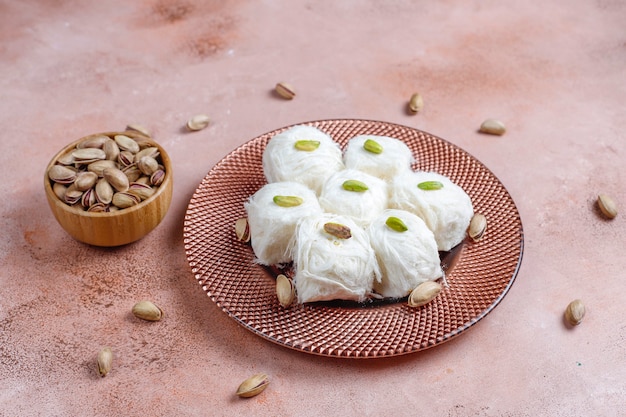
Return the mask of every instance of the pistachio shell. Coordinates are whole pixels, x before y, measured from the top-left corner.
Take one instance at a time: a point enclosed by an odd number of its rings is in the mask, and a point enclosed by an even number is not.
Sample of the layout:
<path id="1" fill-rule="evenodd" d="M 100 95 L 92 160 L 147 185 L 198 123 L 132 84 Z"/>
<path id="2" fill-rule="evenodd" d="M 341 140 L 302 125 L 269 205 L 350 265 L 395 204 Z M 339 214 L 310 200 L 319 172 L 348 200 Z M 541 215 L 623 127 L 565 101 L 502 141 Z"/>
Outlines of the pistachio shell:
<path id="1" fill-rule="evenodd" d="M 106 160 L 117 161 L 120 153 L 120 151 L 119 147 L 115 141 L 109 138 L 108 139 L 103 145 L 103 149 L 105 153 L 106 157 L 105 158 Z"/>
<path id="2" fill-rule="evenodd" d="M 127 192 L 118 192 L 113 195 L 112 200 L 112 204 L 119 208 L 127 208 L 131 207 L 140 203 L 140 198 L 134 195 Z"/>
<path id="3" fill-rule="evenodd" d="M 160 308 L 150 301 L 146 300 L 135 303 L 132 309 L 132 313 L 138 318 L 149 321 L 159 321 L 163 316 L 163 312 L 161 308 Z"/>
<path id="4" fill-rule="evenodd" d="M 584 305 L 580 299 L 576 299 L 568 304 L 564 314 L 566 319 L 570 325 L 575 326 L 580 324 L 585 316 L 586 310 Z"/>
<path id="5" fill-rule="evenodd" d="M 134 158 L 134 162 L 138 162 L 141 158 L 145 156 L 149 156 L 156 159 L 160 154 L 159 149 L 159 148 L 152 146 L 143 149 L 136 154 L 135 154 Z"/>
<path id="6" fill-rule="evenodd" d="M 250 230 L 247 218 L 241 218 L 236 221 L 235 226 L 235 232 L 238 239 L 243 242 L 249 242 L 251 237 Z"/>
<path id="7" fill-rule="evenodd" d="M 57 183 L 66 184 L 70 184 L 74 182 L 77 176 L 77 172 L 73 169 L 62 165 L 53 165 L 48 171 L 48 175 L 49 179 Z"/>
<path id="8" fill-rule="evenodd" d="M 106 376 L 110 371 L 112 367 L 112 363 L 113 357 L 112 351 L 110 347 L 103 347 L 99 352 L 97 356 L 97 360 L 98 372 L 101 377 Z"/>
<path id="9" fill-rule="evenodd" d="M 67 186 L 63 184 L 59 183 L 54 183 L 52 187 L 52 189 L 54 193 L 59 199 L 64 201 L 64 197 L 67 189 Z"/>
<path id="10" fill-rule="evenodd" d="M 599 208 L 603 215 L 610 219 L 614 219 L 617 215 L 617 206 L 612 198 L 605 194 L 600 194 L 597 199 L 598 208 Z"/>
<path id="11" fill-rule="evenodd" d="M 67 188 L 64 196 L 64 200 L 67 204 L 71 205 L 75 204 L 79 201 L 80 201 L 83 194 L 83 192 L 79 190 L 78 191 L 73 183 L 72 185 L 71 185 Z"/>
<path id="12" fill-rule="evenodd" d="M 424 305 L 432 301 L 439 293 L 442 289 L 442 285 L 437 282 L 433 281 L 425 281 L 416 287 L 410 294 L 408 298 L 408 303 L 410 307 L 419 307 Z"/>
<path id="13" fill-rule="evenodd" d="M 137 197 L 142 201 L 149 198 L 154 194 L 155 190 L 149 185 L 141 183 L 134 182 L 131 183 L 127 192 Z"/>
<path id="14" fill-rule="evenodd" d="M 294 98 L 296 94 L 294 88 L 289 84 L 284 82 L 280 82 L 276 84 L 275 89 L 276 93 L 283 98 L 290 100 Z"/>
<path id="15" fill-rule="evenodd" d="M 485 216 L 479 213 L 475 213 L 470 222 L 468 230 L 468 234 L 471 239 L 476 242 L 482 239 L 486 230 L 487 226 L 487 221 Z"/>
<path id="16" fill-rule="evenodd" d="M 81 149 L 77 149 L 72 152 L 72 155 L 76 163 L 86 164 L 100 160 L 106 159 L 106 153 L 102 149 L 96 148 L 83 148 Z"/>
<path id="17" fill-rule="evenodd" d="M 424 104 L 423 97 L 418 93 L 416 93 L 411 96 L 409 103 L 409 109 L 412 113 L 416 113 L 422 110 L 424 106 Z"/>
<path id="18" fill-rule="evenodd" d="M 137 165 L 138 169 L 145 175 L 151 175 L 157 170 L 159 165 L 155 158 L 148 156 L 143 156 L 138 160 Z"/>
<path id="19" fill-rule="evenodd" d="M 86 208 L 88 208 L 95 204 L 97 201 L 96 197 L 95 190 L 94 188 L 90 188 L 84 192 L 81 198 L 81 205 Z"/>
<path id="20" fill-rule="evenodd" d="M 278 300 L 281 306 L 286 308 L 292 304 L 295 299 L 295 287 L 292 280 L 290 280 L 286 275 L 281 274 L 276 277 L 276 292 Z"/>
<path id="21" fill-rule="evenodd" d="M 158 186 L 162 184 L 165 178 L 165 174 L 164 170 L 160 169 L 157 169 L 150 177 L 150 183 L 155 186 Z"/>
<path id="22" fill-rule="evenodd" d="M 241 383 L 237 390 L 236 394 L 240 397 L 248 398 L 255 396 L 259 394 L 266 389 L 270 382 L 268 376 L 262 373 L 259 373 L 247 379 Z"/>
<path id="23" fill-rule="evenodd" d="M 88 171 L 83 172 L 79 172 L 76 177 L 76 179 L 74 183 L 77 189 L 81 191 L 85 191 L 93 187 L 96 183 L 98 179 L 98 175 L 96 173 Z"/>
<path id="24" fill-rule="evenodd" d="M 76 145 L 76 149 L 93 148 L 102 149 L 105 142 L 110 139 L 108 136 L 101 135 L 89 138 L 80 142 Z"/>
<path id="25" fill-rule="evenodd" d="M 103 173 L 104 169 L 109 168 L 114 168 L 116 165 L 114 161 L 110 160 L 99 160 L 88 164 L 87 169 L 88 171 L 96 173 L 97 176 L 101 178 L 103 177 Z"/>
<path id="26" fill-rule="evenodd" d="M 142 173 L 141 172 L 137 167 L 136 165 L 130 165 L 122 170 L 127 177 L 129 182 L 129 183 L 134 182 L 141 177 Z"/>
<path id="27" fill-rule="evenodd" d="M 506 128 L 503 122 L 495 119 L 486 119 L 481 125 L 479 130 L 480 132 L 495 135 L 502 135 L 506 132 Z"/>
<path id="28" fill-rule="evenodd" d="M 103 176 L 116 191 L 121 192 L 128 190 L 129 186 L 129 180 L 127 176 L 120 169 L 114 168 L 106 168 L 103 172 Z"/>
<path id="29" fill-rule="evenodd" d="M 209 126 L 210 120 L 209 116 L 202 114 L 198 114 L 200 115 L 196 115 L 189 119 L 186 125 L 189 131 L 198 131 L 204 129 Z"/>
<path id="30" fill-rule="evenodd" d="M 125 150 L 129 151 L 134 154 L 140 151 L 140 147 L 138 143 L 132 138 L 125 135 L 115 135 L 114 138 L 115 141 L 118 145 L 121 150 Z"/>
<path id="31" fill-rule="evenodd" d="M 112 187 L 105 178 L 101 178 L 96 184 L 95 189 L 95 193 L 97 201 L 106 205 L 111 203 L 114 192 Z"/>
<path id="32" fill-rule="evenodd" d="M 147 137 L 151 137 L 150 131 L 145 127 L 139 124 L 130 124 L 126 126 L 126 131 L 136 132 L 141 134 Z"/>

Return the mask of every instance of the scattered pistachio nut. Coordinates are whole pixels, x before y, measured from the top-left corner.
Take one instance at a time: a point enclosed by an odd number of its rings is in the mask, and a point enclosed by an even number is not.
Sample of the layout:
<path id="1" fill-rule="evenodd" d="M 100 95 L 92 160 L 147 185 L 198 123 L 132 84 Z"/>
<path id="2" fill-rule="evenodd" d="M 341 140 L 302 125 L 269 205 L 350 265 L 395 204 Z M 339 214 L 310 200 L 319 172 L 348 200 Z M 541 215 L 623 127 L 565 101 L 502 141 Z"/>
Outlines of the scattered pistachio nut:
<path id="1" fill-rule="evenodd" d="M 186 125 L 189 131 L 198 131 L 204 129 L 209 126 L 210 120 L 209 116 L 202 114 L 198 114 L 200 115 L 196 115 L 189 119 Z"/>
<path id="2" fill-rule="evenodd" d="M 435 281 L 425 281 L 416 287 L 410 294 L 408 298 L 408 305 L 411 307 L 419 307 L 429 303 L 439 294 L 442 289 L 442 285 Z"/>
<path id="3" fill-rule="evenodd" d="M 137 302 L 133 307 L 132 312 L 135 317 L 148 321 L 160 321 L 164 314 L 161 308 L 160 308 L 150 301 L 146 300 Z"/>
<path id="4" fill-rule="evenodd" d="M 101 377 L 106 376 L 110 371 L 112 367 L 113 354 L 110 347 L 103 347 L 99 352 L 97 356 L 97 360 L 98 372 Z"/>
<path id="5" fill-rule="evenodd" d="M 277 195 L 273 197 L 273 202 L 279 206 L 284 207 L 295 207 L 300 205 L 303 203 L 303 199 L 301 197 L 295 196 L 287 196 Z"/>
<path id="6" fill-rule="evenodd" d="M 616 218 L 617 214 L 617 208 L 616 204 L 612 198 L 605 194 L 599 194 L 597 200 L 598 207 L 603 215 L 610 219 Z"/>
<path id="7" fill-rule="evenodd" d="M 360 181 L 351 179 L 352 180 L 346 180 L 342 185 L 343 189 L 347 191 L 360 192 L 364 192 L 368 190 L 368 186 L 364 183 Z"/>
<path id="8" fill-rule="evenodd" d="M 241 383 L 236 392 L 239 397 L 247 398 L 256 396 L 266 389 L 270 382 L 270 381 L 267 375 L 263 373 L 259 373 L 252 376 Z"/>
<path id="9" fill-rule="evenodd" d="M 404 232 L 408 230 L 408 228 L 404 222 L 399 218 L 394 216 L 390 216 L 386 221 L 386 225 L 393 230 L 397 232 Z"/>
<path id="10" fill-rule="evenodd" d="M 323 228 L 325 232 L 336 237 L 340 239 L 348 239 L 352 237 L 350 227 L 337 223 L 329 222 L 324 224 Z"/>
<path id="11" fill-rule="evenodd" d="M 424 106 L 424 104 L 423 97 L 418 93 L 414 93 L 411 97 L 409 101 L 409 109 L 412 113 L 416 113 L 422 110 Z"/>
<path id="12" fill-rule="evenodd" d="M 568 304 L 564 314 L 567 321 L 570 325 L 575 326 L 579 325 L 582 321 L 585 315 L 586 310 L 584 305 L 580 299 L 576 299 Z"/>
<path id="13" fill-rule="evenodd" d="M 482 239 L 486 230 L 487 226 L 487 221 L 484 215 L 479 213 L 475 213 L 472 218 L 470 222 L 468 230 L 468 234 L 471 239 L 476 242 Z"/>
<path id="14" fill-rule="evenodd" d="M 368 139 L 363 143 L 363 148 L 367 151 L 371 153 L 377 154 L 381 154 L 383 151 L 383 147 L 379 143 L 372 139 Z"/>
<path id="15" fill-rule="evenodd" d="M 249 242 L 251 238 L 250 230 L 248 220 L 247 218 L 239 218 L 235 223 L 235 232 L 237 237 L 239 241 L 245 242 Z"/>
<path id="16" fill-rule="evenodd" d="M 293 281 L 283 274 L 279 274 L 276 279 L 276 292 L 278 300 L 280 305 L 285 308 L 291 305 L 295 299 L 296 292 L 295 291 L 295 287 Z"/>
<path id="17" fill-rule="evenodd" d="M 300 140 L 295 143 L 294 147 L 298 150 L 303 151 L 310 152 L 314 151 L 319 148 L 320 144 L 320 141 L 314 140 Z"/>
<path id="18" fill-rule="evenodd" d="M 479 130 L 480 132 L 495 135 L 502 135 L 506 132 L 506 128 L 503 122 L 495 119 L 486 119 L 481 125 Z"/>
<path id="19" fill-rule="evenodd" d="M 289 84 L 284 82 L 280 82 L 276 84 L 275 89 L 276 93 L 280 96 L 285 99 L 290 100 L 294 98 L 296 94 L 294 88 Z"/>
<path id="20" fill-rule="evenodd" d="M 428 191 L 441 189 L 444 185 L 441 182 L 437 181 L 423 181 L 425 182 L 418 183 L 417 187 L 422 190 Z"/>

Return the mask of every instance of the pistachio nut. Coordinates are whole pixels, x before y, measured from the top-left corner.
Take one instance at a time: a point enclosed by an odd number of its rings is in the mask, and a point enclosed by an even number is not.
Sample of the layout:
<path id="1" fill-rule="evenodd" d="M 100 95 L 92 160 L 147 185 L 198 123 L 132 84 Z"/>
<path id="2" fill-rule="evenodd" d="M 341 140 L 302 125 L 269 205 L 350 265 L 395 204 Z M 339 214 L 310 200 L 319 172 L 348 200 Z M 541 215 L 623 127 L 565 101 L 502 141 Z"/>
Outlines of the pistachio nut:
<path id="1" fill-rule="evenodd" d="M 410 294 L 408 298 L 408 305 L 411 307 L 419 307 L 424 305 L 430 302 L 439 294 L 442 289 L 442 285 L 435 281 L 425 281 L 416 287 Z"/>
<path id="2" fill-rule="evenodd" d="M 423 109 L 424 105 L 423 97 L 418 93 L 414 93 L 411 97 L 408 104 L 410 112 L 415 113 L 419 112 Z"/>
<path id="3" fill-rule="evenodd" d="M 480 132 L 495 135 L 502 135 L 506 132 L 506 128 L 503 122 L 495 119 L 486 119 L 481 125 L 479 129 Z"/>
<path id="4" fill-rule="evenodd" d="M 128 179 L 129 183 L 134 182 L 136 182 L 142 175 L 141 171 L 140 171 L 135 164 L 129 166 L 122 169 L 122 171 L 126 176 Z"/>
<path id="5" fill-rule="evenodd" d="M 127 167 L 132 165 L 135 161 L 135 154 L 129 151 L 123 150 L 125 151 L 121 151 L 118 155 L 117 160 L 121 167 Z"/>
<path id="6" fill-rule="evenodd" d="M 120 151 L 119 147 L 115 141 L 109 138 L 108 139 L 104 144 L 102 149 L 104 150 L 106 156 L 105 158 L 106 160 L 117 161 L 120 153 Z"/>
<path id="7" fill-rule="evenodd" d="M 67 186 L 61 183 L 55 183 L 57 182 L 53 183 L 52 189 L 54 193 L 59 199 L 64 201 L 64 197 L 66 192 Z"/>
<path id="8" fill-rule="evenodd" d="M 138 204 L 141 202 L 140 198 L 130 193 L 126 192 L 118 192 L 113 195 L 111 203 L 119 208 L 128 208 Z"/>
<path id="9" fill-rule="evenodd" d="M 81 191 L 85 191 L 91 188 L 95 185 L 98 180 L 98 176 L 96 173 L 87 171 L 77 173 L 74 183 L 77 189 Z"/>
<path id="10" fill-rule="evenodd" d="M 236 392 L 239 397 L 247 398 L 255 396 L 259 394 L 266 389 L 270 382 L 268 375 L 261 373 L 252 376 L 241 383 Z"/>
<path id="11" fill-rule="evenodd" d="M 304 201 L 301 197 L 295 196 L 287 196 L 277 195 L 273 197 L 273 202 L 277 205 L 281 207 L 295 207 L 301 205 Z"/>
<path id="12" fill-rule="evenodd" d="M 482 239 L 486 230 L 487 226 L 487 221 L 485 216 L 479 213 L 475 213 L 472 218 L 470 222 L 468 230 L 468 234 L 471 239 L 476 242 Z"/>
<path id="13" fill-rule="evenodd" d="M 84 140 L 80 142 L 76 145 L 76 149 L 93 148 L 103 149 L 102 148 L 104 143 L 109 139 L 108 136 L 99 135 Z"/>
<path id="14" fill-rule="evenodd" d="M 137 197 L 142 201 L 147 199 L 152 196 L 155 192 L 154 188 L 147 184 L 136 182 L 132 182 L 134 183 L 130 183 L 129 188 L 127 192 Z"/>
<path id="15" fill-rule="evenodd" d="M 348 239 L 352 237 L 350 227 L 337 223 L 329 222 L 324 224 L 323 228 L 325 232 L 340 239 Z"/>
<path id="16" fill-rule="evenodd" d="M 106 159 L 106 154 L 102 149 L 96 148 L 83 148 L 79 149 L 75 149 L 72 153 L 75 163 L 82 164 L 88 164 L 95 161 L 102 160 Z"/>
<path id="17" fill-rule="evenodd" d="M 293 281 L 283 274 L 279 274 L 276 279 L 276 292 L 278 300 L 280 305 L 285 308 L 291 305 L 295 298 L 295 287 Z"/>
<path id="18" fill-rule="evenodd" d="M 159 149 L 158 147 L 150 146 L 143 149 L 136 154 L 135 154 L 134 158 L 134 162 L 137 163 L 142 157 L 147 156 L 151 157 L 156 159 L 160 154 Z"/>
<path id="19" fill-rule="evenodd" d="M 603 215 L 610 219 L 614 219 L 617 215 L 617 206 L 612 198 L 605 194 L 600 194 L 597 199 L 598 208 L 599 208 Z"/>
<path id="20" fill-rule="evenodd" d="M 103 170 L 103 176 L 116 191 L 121 192 L 128 190 L 129 186 L 129 179 L 124 172 L 117 168 L 107 168 Z"/>
<path id="21" fill-rule="evenodd" d="M 95 189 L 95 193 L 97 201 L 106 205 L 111 203 L 114 192 L 113 187 L 109 184 L 107 180 L 102 177 L 96 184 Z"/>
<path id="22" fill-rule="evenodd" d="M 87 169 L 88 171 L 93 172 L 101 178 L 103 177 L 103 173 L 104 169 L 109 168 L 113 168 L 117 167 L 115 161 L 109 160 L 99 160 L 88 164 Z"/>
<path id="23" fill-rule="evenodd" d="M 99 212 L 105 212 L 108 210 L 108 206 L 102 203 L 98 202 L 97 202 L 93 204 L 87 209 L 88 212 L 92 212 L 96 213 Z"/>
<path id="24" fill-rule="evenodd" d="M 110 371 L 112 367 L 113 354 L 110 347 L 103 347 L 99 352 L 97 356 L 97 360 L 98 372 L 101 377 L 106 376 Z"/>
<path id="25" fill-rule="evenodd" d="M 158 186 L 162 184 L 165 178 L 165 171 L 161 169 L 157 169 L 150 177 L 150 183 L 155 186 Z"/>
<path id="26" fill-rule="evenodd" d="M 235 223 L 235 232 L 238 240 L 246 243 L 250 241 L 251 237 L 249 225 L 247 218 L 239 218 Z"/>
<path id="27" fill-rule="evenodd" d="M 381 154 L 383 151 L 383 147 L 379 143 L 372 139 L 368 139 L 363 143 L 363 148 L 367 151 L 371 153 L 377 154 Z"/>
<path id="28" fill-rule="evenodd" d="M 89 209 L 88 208 L 95 204 L 97 201 L 96 197 L 95 188 L 90 188 L 87 190 L 83 192 L 81 199 L 81 205 L 85 208 Z"/>
<path id="29" fill-rule="evenodd" d="M 79 190 L 77 190 L 75 184 L 71 184 L 66 190 L 64 197 L 65 204 L 66 203 L 70 205 L 73 205 L 80 201 L 83 194 L 83 192 Z"/>
<path id="30" fill-rule="evenodd" d="M 140 171 L 145 175 L 152 175 L 159 167 L 159 165 L 155 158 L 148 156 L 144 156 L 137 161 L 137 166 Z"/>
<path id="31" fill-rule="evenodd" d="M 48 171 L 48 175 L 49 179 L 56 183 L 65 184 L 70 184 L 74 182 L 77 176 L 77 171 L 71 168 L 61 165 L 53 165 Z"/>
<path id="32" fill-rule="evenodd" d="M 203 114 L 199 114 L 194 116 L 188 120 L 186 125 L 188 130 L 193 131 L 198 131 L 204 129 L 209 126 L 210 120 L 209 116 Z"/>
<path id="33" fill-rule="evenodd" d="M 300 140 L 295 142 L 294 147 L 298 150 L 303 151 L 310 152 L 314 151 L 319 148 L 320 144 L 320 141 L 314 140 Z"/>
<path id="34" fill-rule="evenodd" d="M 164 314 L 161 308 L 160 308 L 152 302 L 147 300 L 137 302 L 133 307 L 132 310 L 133 315 L 138 318 L 148 321 L 160 321 Z"/>
<path id="35" fill-rule="evenodd" d="M 585 315 L 586 310 L 584 305 L 580 299 L 576 299 L 568 304 L 564 314 L 565 318 L 570 325 L 575 326 L 579 325 L 582 321 Z"/>
<path id="36" fill-rule="evenodd" d="M 399 218 L 394 216 L 390 216 L 386 221 L 386 225 L 393 230 L 397 232 L 404 232 L 408 230 L 408 228 L 404 222 Z"/>
<path id="37" fill-rule="evenodd" d="M 140 151 L 140 147 L 138 143 L 132 138 L 128 136 L 119 134 L 114 136 L 115 141 L 118 145 L 121 150 L 129 151 L 134 154 Z"/>
<path id="38" fill-rule="evenodd" d="M 290 100 L 294 98 L 296 94 L 294 88 L 289 84 L 284 82 L 280 82 L 276 84 L 275 89 L 276 93 L 280 96 L 285 99 Z"/>
<path id="39" fill-rule="evenodd" d="M 72 152 L 67 152 L 59 157 L 56 162 L 59 164 L 67 166 L 74 165 L 75 163 L 73 155 L 72 157 Z"/>
<path id="40" fill-rule="evenodd" d="M 437 190 L 442 189 L 444 185 L 441 182 L 437 181 L 426 181 L 418 183 L 417 187 L 422 190 L 428 191 L 433 190 Z"/>
<path id="41" fill-rule="evenodd" d="M 364 183 L 360 181 L 351 179 L 352 180 L 346 180 L 342 185 L 343 189 L 347 191 L 358 192 L 364 192 L 368 190 L 368 186 Z"/>

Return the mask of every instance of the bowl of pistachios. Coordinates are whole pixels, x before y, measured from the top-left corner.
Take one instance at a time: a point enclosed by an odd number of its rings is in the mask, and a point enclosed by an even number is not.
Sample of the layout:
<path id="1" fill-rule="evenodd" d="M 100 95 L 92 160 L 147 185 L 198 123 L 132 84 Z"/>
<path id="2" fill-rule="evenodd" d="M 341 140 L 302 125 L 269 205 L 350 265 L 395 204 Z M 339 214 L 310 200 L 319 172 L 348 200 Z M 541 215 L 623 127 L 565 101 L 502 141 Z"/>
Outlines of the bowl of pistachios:
<path id="1" fill-rule="evenodd" d="M 140 132 L 128 130 L 121 132 L 109 132 L 93 134 L 82 138 L 66 146 L 53 157 L 47 167 L 44 176 L 44 188 L 49 205 L 57 221 L 65 231 L 78 241 L 96 246 L 109 247 L 125 245 L 141 239 L 159 225 L 168 211 L 172 199 L 173 177 L 171 161 L 165 150 L 150 137 Z"/>

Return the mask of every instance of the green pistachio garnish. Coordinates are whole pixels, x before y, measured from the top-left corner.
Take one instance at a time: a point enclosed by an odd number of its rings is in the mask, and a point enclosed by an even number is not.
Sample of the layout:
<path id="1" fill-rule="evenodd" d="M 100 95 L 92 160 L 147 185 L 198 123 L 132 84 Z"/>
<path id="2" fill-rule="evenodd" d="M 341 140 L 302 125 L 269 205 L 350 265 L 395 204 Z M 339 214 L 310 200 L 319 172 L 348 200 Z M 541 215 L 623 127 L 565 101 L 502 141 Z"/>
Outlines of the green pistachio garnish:
<path id="1" fill-rule="evenodd" d="M 312 140 L 299 140 L 294 145 L 297 150 L 303 151 L 310 152 L 314 151 L 319 148 L 320 144 L 320 141 Z"/>
<path id="2" fill-rule="evenodd" d="M 404 222 L 399 218 L 398 217 L 390 216 L 386 221 L 386 225 L 393 230 L 397 231 L 398 232 L 404 232 L 408 230 L 408 228 Z"/>
<path id="3" fill-rule="evenodd" d="M 360 181 L 356 180 L 346 180 L 342 185 L 343 189 L 344 189 L 348 191 L 359 192 L 363 192 L 368 190 L 368 189 L 367 185 Z"/>
<path id="4" fill-rule="evenodd" d="M 419 189 L 428 191 L 431 190 L 439 190 L 439 189 L 443 188 L 443 184 L 441 182 L 437 181 L 426 181 L 418 184 L 417 186 Z"/>
<path id="5" fill-rule="evenodd" d="M 285 196 L 277 195 L 273 197 L 273 202 L 279 206 L 284 207 L 293 207 L 301 205 L 303 203 L 303 199 L 299 197 L 295 196 Z"/>
<path id="6" fill-rule="evenodd" d="M 367 139 L 364 143 L 363 148 L 367 151 L 375 154 L 379 154 L 383 152 L 383 147 L 377 142 L 371 139 Z"/>

